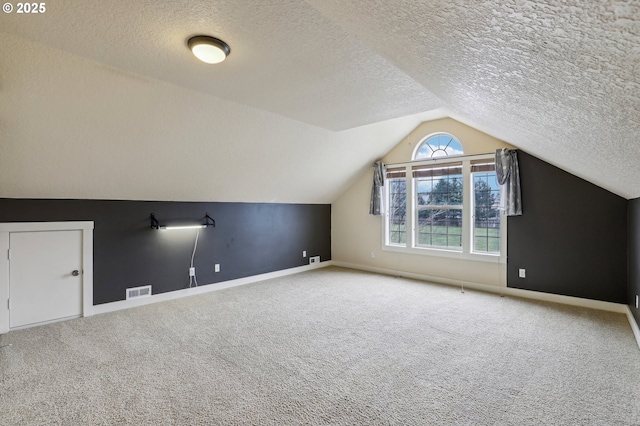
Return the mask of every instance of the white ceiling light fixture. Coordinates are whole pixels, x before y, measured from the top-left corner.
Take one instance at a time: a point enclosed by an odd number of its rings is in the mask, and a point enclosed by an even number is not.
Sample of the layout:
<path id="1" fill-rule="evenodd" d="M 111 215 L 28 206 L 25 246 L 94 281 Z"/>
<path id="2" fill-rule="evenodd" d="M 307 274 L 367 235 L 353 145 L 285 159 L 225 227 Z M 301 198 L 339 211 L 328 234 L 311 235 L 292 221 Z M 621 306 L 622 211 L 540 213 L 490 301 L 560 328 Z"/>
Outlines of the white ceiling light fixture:
<path id="1" fill-rule="evenodd" d="M 210 36 L 196 36 L 189 39 L 187 43 L 189 48 L 198 59 L 209 64 L 216 64 L 225 60 L 230 53 L 230 48 L 228 44 L 221 40 Z"/>

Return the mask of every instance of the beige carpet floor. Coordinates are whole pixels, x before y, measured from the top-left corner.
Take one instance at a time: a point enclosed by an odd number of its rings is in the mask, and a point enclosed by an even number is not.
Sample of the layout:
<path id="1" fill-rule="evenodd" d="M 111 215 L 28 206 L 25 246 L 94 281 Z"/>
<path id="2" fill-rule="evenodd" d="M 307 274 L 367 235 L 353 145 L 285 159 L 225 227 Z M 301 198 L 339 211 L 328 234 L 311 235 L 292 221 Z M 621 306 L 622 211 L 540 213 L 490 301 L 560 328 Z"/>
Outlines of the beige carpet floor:
<path id="1" fill-rule="evenodd" d="M 640 425 L 640 354 L 625 315 L 513 298 L 400 279 L 332 267 L 163 303 L 16 331 L 0 336 L 0 356 L 0 425 L 392 425 Z"/>

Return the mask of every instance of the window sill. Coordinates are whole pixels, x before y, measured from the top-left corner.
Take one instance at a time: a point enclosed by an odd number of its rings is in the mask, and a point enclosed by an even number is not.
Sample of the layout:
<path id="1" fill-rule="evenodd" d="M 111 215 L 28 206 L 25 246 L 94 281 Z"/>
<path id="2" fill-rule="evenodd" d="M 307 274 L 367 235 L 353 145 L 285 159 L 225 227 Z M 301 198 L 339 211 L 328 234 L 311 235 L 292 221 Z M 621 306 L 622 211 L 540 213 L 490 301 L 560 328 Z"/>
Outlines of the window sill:
<path id="1" fill-rule="evenodd" d="M 448 250 L 444 249 L 407 247 L 390 245 L 383 245 L 381 250 L 385 251 L 408 254 L 412 254 L 425 256 L 451 258 L 452 259 L 467 260 L 494 263 L 506 264 L 506 256 L 498 254 L 470 253 L 463 253 L 462 251 Z"/>

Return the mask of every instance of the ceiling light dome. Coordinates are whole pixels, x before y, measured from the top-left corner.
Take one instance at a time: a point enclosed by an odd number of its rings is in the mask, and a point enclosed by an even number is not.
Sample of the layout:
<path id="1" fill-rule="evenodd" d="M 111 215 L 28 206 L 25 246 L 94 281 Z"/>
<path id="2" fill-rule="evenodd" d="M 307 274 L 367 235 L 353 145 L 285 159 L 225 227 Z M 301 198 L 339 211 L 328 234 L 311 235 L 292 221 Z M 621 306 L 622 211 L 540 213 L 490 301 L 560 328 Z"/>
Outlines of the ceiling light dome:
<path id="1" fill-rule="evenodd" d="M 203 62 L 210 64 L 215 64 L 224 61 L 230 52 L 230 46 L 223 41 L 213 37 L 207 36 L 196 36 L 188 39 L 188 46 L 196 57 Z"/>

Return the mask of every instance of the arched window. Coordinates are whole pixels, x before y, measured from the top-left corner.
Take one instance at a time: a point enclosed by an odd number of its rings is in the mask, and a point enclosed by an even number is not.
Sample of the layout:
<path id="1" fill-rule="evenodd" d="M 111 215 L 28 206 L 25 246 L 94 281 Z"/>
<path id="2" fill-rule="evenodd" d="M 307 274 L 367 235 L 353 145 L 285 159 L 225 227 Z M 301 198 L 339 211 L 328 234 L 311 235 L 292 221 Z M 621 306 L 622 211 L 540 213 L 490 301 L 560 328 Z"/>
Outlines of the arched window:
<path id="1" fill-rule="evenodd" d="M 416 146 L 411 161 L 387 165 L 385 183 L 386 199 L 385 246 L 394 251 L 450 257 L 467 256 L 475 260 L 487 260 L 486 255 L 499 256 L 504 259 L 504 249 L 505 235 L 499 210 L 500 192 L 496 178 L 494 154 L 483 154 L 465 155 L 462 144 L 451 134 L 440 132 L 425 136 Z"/>
<path id="2" fill-rule="evenodd" d="M 447 156 L 455 156 L 464 154 L 462 144 L 452 135 L 445 133 L 439 133 L 428 136 L 419 143 L 413 155 L 413 160 L 427 159 L 431 158 Z"/>

